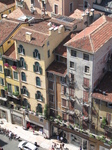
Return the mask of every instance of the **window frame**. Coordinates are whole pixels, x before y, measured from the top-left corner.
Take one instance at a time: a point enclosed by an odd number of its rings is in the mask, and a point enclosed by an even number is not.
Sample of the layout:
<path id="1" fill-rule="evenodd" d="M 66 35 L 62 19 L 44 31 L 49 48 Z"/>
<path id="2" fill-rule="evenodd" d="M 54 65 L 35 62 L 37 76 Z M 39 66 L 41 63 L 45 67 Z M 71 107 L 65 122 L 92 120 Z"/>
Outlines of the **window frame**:
<path id="1" fill-rule="evenodd" d="M 72 49 L 71 50 L 71 56 L 73 57 L 77 57 L 77 51 Z M 75 56 L 74 54 L 75 52 Z"/>
<path id="2" fill-rule="evenodd" d="M 74 69 L 74 62 L 70 61 L 70 68 L 73 69 Z M 71 62 L 73 65 L 73 67 L 71 67 Z"/>
<path id="3" fill-rule="evenodd" d="M 38 59 L 36 60 L 40 60 L 40 54 L 38 50 L 39 49 L 34 49 L 33 54 L 33 58 Z"/>
<path id="4" fill-rule="evenodd" d="M 85 66 L 84 71 L 85 73 L 90 74 L 90 67 L 89 66 Z"/>
<path id="5" fill-rule="evenodd" d="M 9 83 L 7 83 L 8 91 L 10 93 L 12 93 L 12 85 Z M 9 86 L 10 84 L 11 91 L 9 91 Z"/>
<path id="6" fill-rule="evenodd" d="M 23 72 L 21 72 L 21 80 L 24 82 L 26 82 L 26 74 Z M 25 80 L 22 79 L 25 78 Z M 24 78 L 23 76 L 24 74 Z"/>
<path id="7" fill-rule="evenodd" d="M 13 71 L 13 75 L 13 79 L 18 81 L 19 80 L 18 76 L 18 72 L 17 71 Z M 14 74 L 17 73 L 17 80 L 15 77 L 14 79 L 15 75 Z"/>
<path id="8" fill-rule="evenodd" d="M 0 85 L 4 86 L 5 84 L 4 83 L 4 79 L 0 77 Z"/>
<path id="9" fill-rule="evenodd" d="M 70 13 L 73 12 L 73 3 L 71 2 L 69 6 L 69 11 L 70 11 Z M 72 7 L 71 7 L 72 6 Z M 72 9 L 71 9 L 72 8 Z"/>
<path id="10" fill-rule="evenodd" d="M 48 89 L 53 91 L 54 89 L 54 82 L 50 80 L 49 79 L 48 83 Z M 51 86 L 49 86 L 50 84 L 51 85 L 52 82 L 52 89 Z"/>
<path id="11" fill-rule="evenodd" d="M 25 51 L 24 47 L 20 44 L 18 48 L 18 54 L 25 55 Z"/>
<path id="12" fill-rule="evenodd" d="M 50 50 L 47 51 L 48 58 L 50 58 Z"/>
<path id="13" fill-rule="evenodd" d="M 37 87 L 41 87 L 41 83 L 40 77 L 36 77 L 36 85 Z M 38 81 L 40 84 L 38 86 L 37 83 Z M 37 79 L 38 79 L 38 80 L 37 81 Z"/>
<path id="14" fill-rule="evenodd" d="M 83 53 L 83 60 L 85 60 L 89 61 L 89 54 L 85 53 Z"/>
<path id="15" fill-rule="evenodd" d="M 1 70 L 0 69 L 1 74 L 3 72 L 3 68 L 1 64 L 0 66 Z"/>
<path id="16" fill-rule="evenodd" d="M 53 94 L 49 94 L 49 101 L 50 103 L 54 103 L 54 95 Z M 52 97 L 52 98 L 51 97 Z M 51 99 L 52 99 L 52 100 Z"/>

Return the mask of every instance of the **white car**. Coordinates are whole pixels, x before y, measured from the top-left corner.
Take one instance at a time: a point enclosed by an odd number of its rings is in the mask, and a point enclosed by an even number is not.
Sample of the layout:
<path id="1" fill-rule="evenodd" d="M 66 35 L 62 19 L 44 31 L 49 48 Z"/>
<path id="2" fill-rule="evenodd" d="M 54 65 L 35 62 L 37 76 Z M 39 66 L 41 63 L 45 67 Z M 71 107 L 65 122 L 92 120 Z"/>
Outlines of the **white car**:
<path id="1" fill-rule="evenodd" d="M 38 148 L 33 144 L 29 142 L 25 141 L 21 141 L 18 146 L 20 149 L 21 150 L 38 150 Z"/>

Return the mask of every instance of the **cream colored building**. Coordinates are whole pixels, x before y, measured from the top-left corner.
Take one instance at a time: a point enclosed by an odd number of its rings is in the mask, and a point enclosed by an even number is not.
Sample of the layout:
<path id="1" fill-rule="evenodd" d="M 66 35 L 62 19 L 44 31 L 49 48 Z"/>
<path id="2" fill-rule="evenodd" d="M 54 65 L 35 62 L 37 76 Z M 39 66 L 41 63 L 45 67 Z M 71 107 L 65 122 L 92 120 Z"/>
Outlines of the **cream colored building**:
<path id="1" fill-rule="evenodd" d="M 55 27 L 48 21 L 44 21 L 36 24 L 31 24 L 30 26 L 22 28 L 19 31 L 13 38 L 15 40 L 16 48 L 16 52 L 17 58 L 20 63 L 20 74 L 19 76 L 21 84 L 21 94 L 23 101 L 24 106 L 37 114 L 43 116 L 45 104 L 47 104 L 47 96 L 48 92 L 47 90 L 48 84 L 47 86 L 46 70 L 49 65 L 53 62 L 54 58 L 53 51 L 59 44 L 69 33 L 71 31 L 66 31 L 64 26 L 63 25 L 55 26 Z M 30 116 L 26 116 L 26 121 L 28 122 L 32 122 L 38 125 L 39 126 L 43 127 L 45 133 L 45 130 L 49 130 L 47 124 L 46 126 L 39 122 L 35 119 L 35 121 L 31 121 L 34 119 L 28 117 Z"/>

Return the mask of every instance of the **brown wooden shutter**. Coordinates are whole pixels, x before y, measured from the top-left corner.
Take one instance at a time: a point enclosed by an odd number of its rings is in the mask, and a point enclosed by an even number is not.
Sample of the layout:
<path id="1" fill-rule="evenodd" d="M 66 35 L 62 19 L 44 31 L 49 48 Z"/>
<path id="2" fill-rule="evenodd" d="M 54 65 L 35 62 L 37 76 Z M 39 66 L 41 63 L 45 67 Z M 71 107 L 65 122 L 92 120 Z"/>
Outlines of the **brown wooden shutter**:
<path id="1" fill-rule="evenodd" d="M 84 86 L 89 87 L 89 79 L 85 78 L 83 78 L 83 82 Z"/>
<path id="2" fill-rule="evenodd" d="M 87 91 L 83 91 L 83 100 L 84 102 L 88 102 L 88 96 L 89 96 Z"/>

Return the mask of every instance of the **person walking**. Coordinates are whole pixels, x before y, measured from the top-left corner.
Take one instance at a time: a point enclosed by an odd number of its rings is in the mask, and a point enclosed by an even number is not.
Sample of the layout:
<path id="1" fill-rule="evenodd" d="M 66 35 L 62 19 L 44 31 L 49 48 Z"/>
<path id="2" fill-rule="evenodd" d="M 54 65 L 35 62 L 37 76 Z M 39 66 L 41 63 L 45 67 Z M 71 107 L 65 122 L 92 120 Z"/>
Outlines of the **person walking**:
<path id="1" fill-rule="evenodd" d="M 10 130 L 9 135 L 9 140 L 11 140 L 12 132 Z"/>

